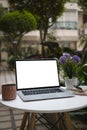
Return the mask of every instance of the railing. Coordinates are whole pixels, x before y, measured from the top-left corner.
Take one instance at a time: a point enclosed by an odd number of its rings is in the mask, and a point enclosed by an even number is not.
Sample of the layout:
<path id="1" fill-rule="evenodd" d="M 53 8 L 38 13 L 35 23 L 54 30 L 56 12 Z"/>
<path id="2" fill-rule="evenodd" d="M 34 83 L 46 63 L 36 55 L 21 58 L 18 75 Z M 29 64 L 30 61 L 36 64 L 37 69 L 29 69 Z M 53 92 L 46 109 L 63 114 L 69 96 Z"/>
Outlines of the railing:
<path id="1" fill-rule="evenodd" d="M 77 22 L 75 21 L 58 21 L 50 28 L 53 29 L 63 29 L 72 30 L 76 30 L 77 28 Z"/>

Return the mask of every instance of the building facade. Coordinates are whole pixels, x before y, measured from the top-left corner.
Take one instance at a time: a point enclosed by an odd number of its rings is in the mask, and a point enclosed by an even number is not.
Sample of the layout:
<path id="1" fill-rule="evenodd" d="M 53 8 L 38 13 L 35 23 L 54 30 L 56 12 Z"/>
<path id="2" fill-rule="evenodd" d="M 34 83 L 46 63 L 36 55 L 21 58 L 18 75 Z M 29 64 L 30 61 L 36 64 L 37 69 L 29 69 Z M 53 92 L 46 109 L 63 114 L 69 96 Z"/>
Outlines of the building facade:
<path id="1" fill-rule="evenodd" d="M 62 16 L 59 18 L 58 19 L 54 25 L 52 26 L 50 30 L 59 42 L 61 47 L 68 47 L 75 50 L 80 49 L 79 46 L 79 30 L 83 24 L 83 22 L 82 11 L 79 9 L 77 4 L 75 3 L 68 3 L 65 5 L 66 9 Z"/>

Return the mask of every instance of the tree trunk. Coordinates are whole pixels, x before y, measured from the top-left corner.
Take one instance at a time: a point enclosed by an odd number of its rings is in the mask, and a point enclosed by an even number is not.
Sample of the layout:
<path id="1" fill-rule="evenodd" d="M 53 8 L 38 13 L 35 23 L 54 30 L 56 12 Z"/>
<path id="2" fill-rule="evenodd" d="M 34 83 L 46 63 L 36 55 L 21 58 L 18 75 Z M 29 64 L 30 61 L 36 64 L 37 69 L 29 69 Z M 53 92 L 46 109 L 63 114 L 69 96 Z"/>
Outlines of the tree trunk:
<path id="1" fill-rule="evenodd" d="M 84 63 L 87 56 L 86 53 L 87 55 L 86 50 L 87 52 L 87 39 L 85 43 L 85 44 L 82 50 L 82 63 Z"/>
<path id="2" fill-rule="evenodd" d="M 44 24 L 43 21 L 40 21 L 40 26 L 41 24 L 40 29 L 40 34 L 41 46 L 42 57 L 45 57 L 44 42 L 46 39 L 47 32 L 48 28 L 48 18 L 45 24 L 47 25 L 43 28 L 42 28 Z"/>

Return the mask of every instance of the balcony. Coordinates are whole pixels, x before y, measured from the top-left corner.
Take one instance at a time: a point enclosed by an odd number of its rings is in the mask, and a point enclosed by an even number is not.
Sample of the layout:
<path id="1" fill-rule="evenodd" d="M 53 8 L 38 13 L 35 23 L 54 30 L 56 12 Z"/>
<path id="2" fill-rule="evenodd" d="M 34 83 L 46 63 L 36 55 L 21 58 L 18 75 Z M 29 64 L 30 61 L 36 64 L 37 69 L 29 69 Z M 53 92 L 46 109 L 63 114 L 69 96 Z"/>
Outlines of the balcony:
<path id="1" fill-rule="evenodd" d="M 79 36 L 78 35 L 77 23 L 74 21 L 63 21 L 65 22 L 61 21 L 57 21 L 49 30 L 48 32 L 49 34 L 52 33 L 55 38 L 59 41 L 76 41 L 74 42 L 78 41 Z"/>

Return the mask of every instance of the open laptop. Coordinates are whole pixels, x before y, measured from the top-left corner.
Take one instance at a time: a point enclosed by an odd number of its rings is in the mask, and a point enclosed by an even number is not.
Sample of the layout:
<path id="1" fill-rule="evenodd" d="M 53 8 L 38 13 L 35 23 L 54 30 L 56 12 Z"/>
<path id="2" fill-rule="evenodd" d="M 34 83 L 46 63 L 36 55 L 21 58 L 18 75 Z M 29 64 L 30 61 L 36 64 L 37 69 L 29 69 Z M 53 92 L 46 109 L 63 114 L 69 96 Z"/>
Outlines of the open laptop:
<path id="1" fill-rule="evenodd" d="M 70 91 L 61 89 L 60 86 L 59 82 L 58 63 L 56 59 L 38 59 L 36 60 L 17 60 L 16 63 L 16 80 L 17 88 L 17 92 L 20 98 L 24 101 L 31 101 L 40 100 L 51 99 L 62 98 L 75 96 Z"/>

